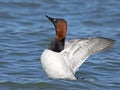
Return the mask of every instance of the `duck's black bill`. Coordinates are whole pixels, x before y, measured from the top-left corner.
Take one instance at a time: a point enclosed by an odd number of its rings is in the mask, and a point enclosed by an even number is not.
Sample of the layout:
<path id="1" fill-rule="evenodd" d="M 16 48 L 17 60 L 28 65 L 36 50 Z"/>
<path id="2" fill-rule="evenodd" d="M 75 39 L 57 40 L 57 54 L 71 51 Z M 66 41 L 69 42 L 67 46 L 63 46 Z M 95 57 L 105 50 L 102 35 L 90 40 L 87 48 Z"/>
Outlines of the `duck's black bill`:
<path id="1" fill-rule="evenodd" d="M 49 15 L 44 15 L 53 23 L 54 23 L 54 18 L 47 16 Z"/>

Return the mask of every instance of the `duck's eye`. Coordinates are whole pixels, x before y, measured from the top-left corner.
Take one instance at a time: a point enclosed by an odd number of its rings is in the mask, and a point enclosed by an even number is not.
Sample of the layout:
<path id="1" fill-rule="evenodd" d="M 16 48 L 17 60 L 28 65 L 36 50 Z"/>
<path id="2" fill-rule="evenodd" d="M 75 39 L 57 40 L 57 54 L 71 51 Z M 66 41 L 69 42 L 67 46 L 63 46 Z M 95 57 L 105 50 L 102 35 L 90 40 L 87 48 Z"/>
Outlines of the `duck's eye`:
<path id="1" fill-rule="evenodd" d="M 57 19 L 52 20 L 55 22 L 57 22 Z"/>

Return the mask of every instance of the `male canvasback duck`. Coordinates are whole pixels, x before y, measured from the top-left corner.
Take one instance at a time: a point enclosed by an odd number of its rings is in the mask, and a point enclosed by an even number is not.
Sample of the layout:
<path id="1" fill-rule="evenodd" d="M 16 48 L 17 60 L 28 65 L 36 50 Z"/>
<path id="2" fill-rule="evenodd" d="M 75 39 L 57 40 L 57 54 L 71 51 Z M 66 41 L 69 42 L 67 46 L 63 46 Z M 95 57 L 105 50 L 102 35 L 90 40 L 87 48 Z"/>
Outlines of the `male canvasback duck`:
<path id="1" fill-rule="evenodd" d="M 53 24 L 55 28 L 56 34 L 54 39 L 48 47 L 41 55 L 41 63 L 44 70 L 48 76 L 48 77 L 56 79 L 65 79 L 76 80 L 75 74 L 78 69 L 85 61 L 89 56 L 97 52 L 101 52 L 101 51 L 105 50 L 114 44 L 115 41 L 111 39 L 107 38 L 100 37 L 90 38 L 85 38 L 77 39 L 66 41 L 65 41 L 67 29 L 67 24 L 66 20 L 58 18 L 52 18 L 46 15 L 46 16 Z"/>

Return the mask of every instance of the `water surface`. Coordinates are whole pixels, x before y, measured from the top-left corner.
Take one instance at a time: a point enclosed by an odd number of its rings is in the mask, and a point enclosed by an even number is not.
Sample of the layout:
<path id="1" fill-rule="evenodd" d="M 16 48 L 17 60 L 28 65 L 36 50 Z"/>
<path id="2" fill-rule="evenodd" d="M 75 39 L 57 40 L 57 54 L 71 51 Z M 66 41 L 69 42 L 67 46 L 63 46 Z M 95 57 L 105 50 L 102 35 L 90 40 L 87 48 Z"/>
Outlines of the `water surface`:
<path id="1" fill-rule="evenodd" d="M 80 0 L 71 0 L 67 1 L 63 0 L 1 0 L 0 3 L 0 90 L 120 90 L 120 77 L 119 79 L 120 73 L 120 0 Z M 117 41 L 115 45 L 111 48 L 105 52 L 93 55 L 82 65 L 77 73 L 78 80 L 74 81 L 66 80 L 56 80 L 47 78 L 47 77 L 41 67 L 40 58 L 39 60 L 41 54 L 45 48 L 47 48 L 48 44 L 52 41 L 54 34 L 55 34 L 53 26 L 45 17 L 46 14 L 53 17 L 63 18 L 67 20 L 68 26 L 67 39 L 75 38 L 88 37 L 106 37 L 111 38 Z"/>

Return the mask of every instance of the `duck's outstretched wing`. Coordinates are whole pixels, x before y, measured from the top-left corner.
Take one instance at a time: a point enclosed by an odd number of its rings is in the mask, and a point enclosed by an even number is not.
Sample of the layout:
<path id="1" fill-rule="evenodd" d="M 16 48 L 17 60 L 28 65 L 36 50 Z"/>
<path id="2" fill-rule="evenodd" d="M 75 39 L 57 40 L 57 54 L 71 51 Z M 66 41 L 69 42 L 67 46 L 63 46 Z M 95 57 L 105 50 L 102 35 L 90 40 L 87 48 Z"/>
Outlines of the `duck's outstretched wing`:
<path id="1" fill-rule="evenodd" d="M 65 48 L 61 53 L 69 66 L 73 72 L 74 73 L 75 73 L 82 63 L 91 55 L 97 52 L 100 52 L 108 48 L 113 45 L 115 41 L 111 39 L 101 37 L 98 37 L 94 38 L 87 38 L 79 39 L 71 40 L 66 42 Z"/>

